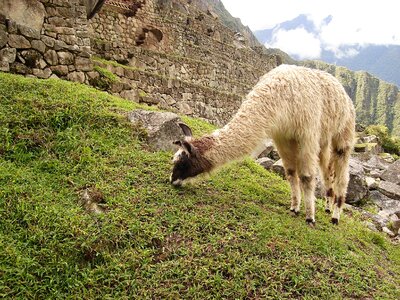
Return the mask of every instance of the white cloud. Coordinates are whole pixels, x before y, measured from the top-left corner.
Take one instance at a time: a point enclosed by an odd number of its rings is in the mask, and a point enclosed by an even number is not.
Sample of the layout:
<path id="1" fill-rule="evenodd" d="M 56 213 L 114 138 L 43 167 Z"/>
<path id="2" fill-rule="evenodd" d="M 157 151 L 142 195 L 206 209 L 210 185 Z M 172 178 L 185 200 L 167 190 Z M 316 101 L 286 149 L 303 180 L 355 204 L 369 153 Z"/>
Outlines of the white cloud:
<path id="1" fill-rule="evenodd" d="M 309 56 L 314 56 L 318 48 L 316 39 L 320 39 L 320 45 L 325 49 L 330 49 L 338 55 L 354 55 L 354 51 L 347 53 L 339 49 L 345 45 L 366 45 L 370 44 L 385 45 L 393 44 L 400 45 L 400 20 L 398 16 L 400 9 L 400 0 L 341 0 L 331 1 L 309 0 L 284 0 L 274 1 L 252 0 L 241 1 L 235 0 L 221 0 L 233 16 L 241 18 L 242 22 L 253 30 L 272 28 L 278 24 L 292 19 L 303 13 L 318 27 L 317 36 L 309 36 L 302 30 L 286 33 L 278 32 L 274 44 L 280 44 L 286 47 L 281 49 L 290 53 L 287 49 L 303 49 L 298 51 L 305 55 L 305 51 L 309 49 Z M 329 15 L 333 16 L 331 22 L 324 24 L 323 20 Z M 307 38 L 311 44 L 306 46 L 304 40 L 301 44 L 301 38 Z M 295 34 L 300 34 L 296 38 Z"/>
<path id="2" fill-rule="evenodd" d="M 267 47 L 278 48 L 291 55 L 295 56 L 300 59 L 314 59 L 319 57 L 321 53 L 321 45 L 319 39 L 312 34 L 308 32 L 303 28 L 299 28 L 287 31 L 281 29 L 276 32 L 273 39 L 272 44 L 266 45 Z"/>

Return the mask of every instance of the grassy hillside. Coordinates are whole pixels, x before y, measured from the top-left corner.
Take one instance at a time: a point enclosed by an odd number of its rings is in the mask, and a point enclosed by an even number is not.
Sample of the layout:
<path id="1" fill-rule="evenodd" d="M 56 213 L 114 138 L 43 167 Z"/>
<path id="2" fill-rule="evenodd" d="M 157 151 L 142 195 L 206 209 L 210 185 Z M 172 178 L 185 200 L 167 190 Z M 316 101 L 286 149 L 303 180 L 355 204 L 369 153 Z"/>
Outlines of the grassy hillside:
<path id="1" fill-rule="evenodd" d="M 248 160 L 230 165 L 222 171 L 189 187 L 176 189 L 168 184 L 171 153 L 151 152 L 143 140 L 146 133 L 128 123 L 123 113 L 139 106 L 85 86 L 57 80 L 38 80 L 0 73 L 0 297 L 26 299 L 60 298 L 95 299 L 181 298 L 194 299 L 274 298 L 339 299 L 343 298 L 396 299 L 400 298 L 400 248 L 390 244 L 383 235 L 365 230 L 356 216 L 343 216 L 343 222 L 337 227 L 332 226 L 319 203 L 316 229 L 307 228 L 303 214 L 295 219 L 288 214 L 289 192 L 287 183 Z M 81 204 L 82 191 L 89 187 L 104 210 L 103 214 L 89 213 Z M 211 130 L 209 124 L 186 118 L 197 134 Z"/>

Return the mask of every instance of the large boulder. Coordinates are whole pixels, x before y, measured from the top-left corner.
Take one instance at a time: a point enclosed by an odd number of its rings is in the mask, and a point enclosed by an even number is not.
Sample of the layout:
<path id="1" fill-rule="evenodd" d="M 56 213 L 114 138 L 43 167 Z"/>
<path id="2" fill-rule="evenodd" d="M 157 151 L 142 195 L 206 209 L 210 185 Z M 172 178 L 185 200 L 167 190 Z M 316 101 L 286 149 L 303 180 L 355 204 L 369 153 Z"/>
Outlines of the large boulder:
<path id="1" fill-rule="evenodd" d="M 282 159 L 280 159 L 274 163 L 271 168 L 272 171 L 278 174 L 283 177 L 285 177 L 285 170 L 283 164 Z"/>
<path id="2" fill-rule="evenodd" d="M 381 178 L 384 180 L 397 184 L 400 184 L 400 160 L 397 160 L 392 164 L 381 174 Z"/>
<path id="3" fill-rule="evenodd" d="M 399 200 L 400 200 L 400 186 L 394 183 L 387 181 L 381 181 L 381 183 L 379 185 L 378 190 L 385 195 L 392 199 Z"/>
<path id="4" fill-rule="evenodd" d="M 361 161 L 355 158 L 350 158 L 349 167 L 350 178 L 346 198 L 346 202 L 354 204 L 358 202 L 364 198 L 368 195 L 368 187 L 365 178 L 365 173 Z"/>
<path id="5" fill-rule="evenodd" d="M 183 139 L 184 137 L 182 130 L 179 126 L 180 119 L 178 115 L 170 112 L 161 112 L 141 110 L 136 110 L 129 113 L 128 116 L 129 120 L 133 123 L 143 127 L 147 133 L 147 139 L 150 146 L 156 150 L 172 151 L 176 151 L 176 147 L 177 146 L 173 145 L 173 141 Z"/>
<path id="6" fill-rule="evenodd" d="M 258 159 L 255 161 L 267 170 L 270 170 L 274 163 L 275 162 L 271 159 L 267 157 L 262 157 Z"/>
<path id="7" fill-rule="evenodd" d="M 398 211 L 400 211 L 400 201 L 392 199 L 381 193 L 380 191 L 375 190 L 370 192 L 370 196 L 369 197 L 380 209 L 385 214 L 389 215 L 394 214 Z"/>

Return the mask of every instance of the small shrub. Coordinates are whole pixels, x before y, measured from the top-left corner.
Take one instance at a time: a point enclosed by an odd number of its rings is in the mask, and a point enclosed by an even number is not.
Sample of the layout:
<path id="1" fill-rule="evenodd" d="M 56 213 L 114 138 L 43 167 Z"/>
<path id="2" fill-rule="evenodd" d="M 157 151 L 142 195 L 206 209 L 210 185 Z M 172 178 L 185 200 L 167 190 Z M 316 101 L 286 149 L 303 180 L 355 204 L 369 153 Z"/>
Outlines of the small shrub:
<path id="1" fill-rule="evenodd" d="M 382 125 L 371 125 L 367 127 L 365 132 L 370 135 L 376 135 L 379 139 L 385 152 L 392 153 L 390 154 L 400 155 L 400 138 L 391 136 L 387 127 Z"/>

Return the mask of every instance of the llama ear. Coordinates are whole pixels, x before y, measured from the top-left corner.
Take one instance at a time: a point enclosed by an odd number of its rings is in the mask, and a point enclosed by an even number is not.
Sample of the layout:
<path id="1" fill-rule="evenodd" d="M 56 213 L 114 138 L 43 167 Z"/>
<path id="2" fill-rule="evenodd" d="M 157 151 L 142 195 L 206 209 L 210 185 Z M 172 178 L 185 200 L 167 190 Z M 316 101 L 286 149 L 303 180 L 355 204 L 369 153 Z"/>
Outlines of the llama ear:
<path id="1" fill-rule="evenodd" d="M 178 123 L 178 124 L 182 130 L 185 136 L 188 137 L 192 137 L 192 129 L 191 131 L 190 127 L 183 123 Z"/>
<path id="2" fill-rule="evenodd" d="M 182 148 L 190 155 L 194 154 L 193 153 L 194 148 L 193 147 L 189 142 L 185 141 L 183 141 L 181 145 Z"/>

